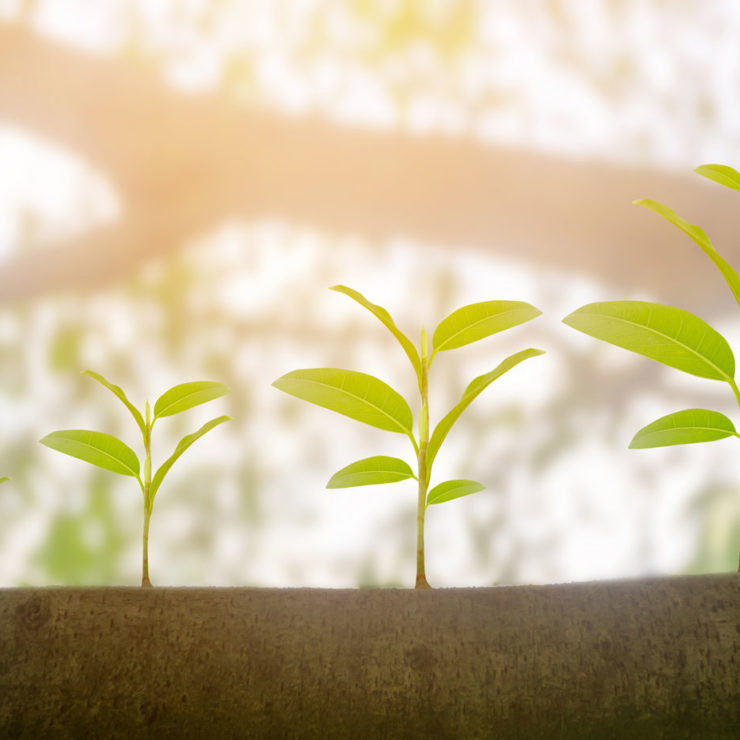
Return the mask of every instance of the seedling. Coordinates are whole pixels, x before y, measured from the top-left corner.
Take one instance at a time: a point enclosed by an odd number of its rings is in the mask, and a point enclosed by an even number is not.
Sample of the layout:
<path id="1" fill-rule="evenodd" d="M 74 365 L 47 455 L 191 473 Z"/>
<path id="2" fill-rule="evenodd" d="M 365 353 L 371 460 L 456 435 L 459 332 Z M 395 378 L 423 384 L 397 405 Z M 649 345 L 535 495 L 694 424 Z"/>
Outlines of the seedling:
<path id="1" fill-rule="evenodd" d="M 0 477 L 0 484 L 9 480 L 10 480 L 10 478 L 6 476 L 2 476 L 4 477 Z"/>
<path id="2" fill-rule="evenodd" d="M 726 339 L 702 319 L 684 310 L 662 304 L 639 301 L 609 301 L 587 304 L 564 318 L 564 323 L 591 336 L 640 354 L 696 376 L 726 382 L 730 387 L 740 407 L 740 392 L 734 378 L 736 361 Z M 630 448 L 647 448 L 712 441 L 732 436 L 740 438 L 731 420 L 723 414 L 712 410 L 692 408 L 668 414 L 640 429 L 629 444 Z M 705 253 L 721 272 L 736 300 L 740 305 L 740 278 L 735 270 L 715 249 L 704 231 L 699 227 L 684 220 L 668 207 L 650 199 L 639 199 L 633 203 L 651 209 L 685 232 Z M 696 167 L 695 172 L 732 189 L 740 190 L 740 173 L 726 165 L 709 164 Z"/>
<path id="3" fill-rule="evenodd" d="M 394 482 L 414 478 L 418 483 L 416 588 L 430 588 L 425 575 L 424 526 L 426 508 L 483 490 L 484 486 L 472 480 L 449 480 L 429 489 L 433 463 L 442 443 L 458 418 L 476 397 L 495 380 L 524 360 L 545 353 L 538 349 L 527 349 L 511 355 L 490 372 L 477 377 L 467 386 L 460 400 L 439 422 L 430 436 L 429 431 L 428 373 L 437 353 L 458 348 L 533 319 L 542 313 L 533 305 L 516 301 L 489 301 L 468 305 L 455 311 L 440 323 L 433 334 L 430 355 L 427 335 L 423 327 L 419 350 L 396 325 L 387 310 L 370 302 L 357 291 L 338 284 L 331 289 L 345 294 L 367 309 L 387 327 L 404 350 L 416 374 L 421 400 L 418 422 L 418 441 L 413 432 L 413 416 L 409 404 L 399 393 L 378 378 L 361 372 L 332 368 L 301 369 L 290 372 L 277 379 L 272 385 L 284 392 L 381 429 L 407 435 L 416 455 L 417 473 L 402 459 L 385 456 L 368 457 L 346 466 L 333 475 L 327 484 L 328 489 Z"/>
<path id="4" fill-rule="evenodd" d="M 143 480 L 140 474 L 141 466 L 136 453 L 122 441 L 110 434 L 85 430 L 64 430 L 52 432 L 39 441 L 46 446 L 115 473 L 136 478 L 144 497 L 143 551 L 142 566 L 142 586 L 151 586 L 148 564 L 148 548 L 149 526 L 154 498 L 165 476 L 175 462 L 195 441 L 220 424 L 232 418 L 227 416 L 220 416 L 205 423 L 197 431 L 182 438 L 171 455 L 164 461 L 152 476 L 151 449 L 152 429 L 157 419 L 174 415 L 225 395 L 230 389 L 222 383 L 203 381 L 192 382 L 176 385 L 161 395 L 155 403 L 153 413 L 147 400 L 144 414 L 131 404 L 123 390 L 96 373 L 88 370 L 84 372 L 107 388 L 122 401 L 133 417 L 142 434 L 145 449 Z"/>

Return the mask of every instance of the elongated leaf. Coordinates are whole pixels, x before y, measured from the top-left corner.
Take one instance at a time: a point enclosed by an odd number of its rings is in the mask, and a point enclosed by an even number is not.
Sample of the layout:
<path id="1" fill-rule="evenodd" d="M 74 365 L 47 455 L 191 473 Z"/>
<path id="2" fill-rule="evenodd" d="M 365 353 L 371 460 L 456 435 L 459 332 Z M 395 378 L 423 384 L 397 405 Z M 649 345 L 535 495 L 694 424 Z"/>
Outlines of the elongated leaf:
<path id="1" fill-rule="evenodd" d="M 105 433 L 85 430 L 61 430 L 50 433 L 39 441 L 46 446 L 104 469 L 126 476 L 138 477 L 140 469 L 139 461 L 134 451 L 123 442 L 117 438 Z"/>
<path id="2" fill-rule="evenodd" d="M 182 438 L 169 458 L 167 458 L 157 470 L 154 475 L 150 487 L 150 497 L 153 498 L 161 484 L 165 476 L 175 462 L 192 444 L 209 431 L 222 423 L 232 419 L 228 416 L 220 416 L 209 421 L 202 425 L 197 431 Z"/>
<path id="3" fill-rule="evenodd" d="M 338 488 L 369 485 L 396 482 L 415 477 L 409 465 L 404 461 L 398 458 L 386 456 L 374 456 L 359 460 L 343 468 L 335 473 L 327 484 L 326 488 Z"/>
<path id="4" fill-rule="evenodd" d="M 399 393 L 382 381 L 373 376 L 364 373 L 348 370 L 332 368 L 298 369 L 284 375 L 273 382 L 273 386 L 289 394 L 378 428 L 412 436 L 412 413 L 406 401 Z"/>
<path id="5" fill-rule="evenodd" d="M 635 205 L 644 206 L 658 213 L 687 234 L 705 252 L 722 274 L 736 299 L 740 305 L 740 278 L 735 270 L 716 250 L 704 231 L 698 226 L 690 223 L 681 218 L 671 208 L 649 199 L 634 200 Z"/>
<path id="6" fill-rule="evenodd" d="M 661 304 L 638 301 L 612 301 L 587 304 L 564 318 L 564 323 L 591 336 L 643 355 L 672 367 L 697 376 L 730 382 L 734 376 L 735 362 L 733 354 L 726 340 L 715 330 L 700 318 L 684 310 Z"/>
<path id="7" fill-rule="evenodd" d="M 159 418 L 173 415 L 222 396 L 229 392 L 230 388 L 223 383 L 208 381 L 196 381 L 177 385 L 171 388 L 159 397 L 154 406 L 154 417 Z"/>
<path id="8" fill-rule="evenodd" d="M 486 301 L 465 306 L 455 311 L 440 322 L 433 335 L 433 355 L 437 352 L 451 350 L 479 340 L 496 333 L 513 327 L 535 318 L 542 312 L 528 303 L 517 301 Z"/>
<path id="9" fill-rule="evenodd" d="M 88 375 L 107 388 L 123 402 L 132 415 L 143 434 L 146 434 L 146 427 L 142 415 L 139 411 L 129 400 L 121 387 L 111 383 L 101 375 L 91 370 L 87 370 L 82 373 Z"/>
<path id="10" fill-rule="evenodd" d="M 696 167 L 693 171 L 731 189 L 740 190 L 740 173 L 730 166 L 718 164 L 706 164 Z"/>
<path id="11" fill-rule="evenodd" d="M 10 478 L 6 476 L 2 476 L 4 477 L 0 477 L 0 483 L 2 483 L 10 480 Z"/>
<path id="12" fill-rule="evenodd" d="M 506 358 L 493 370 L 488 373 L 479 376 L 469 383 L 460 400 L 440 421 L 435 428 L 430 439 L 427 450 L 427 471 L 430 472 L 432 464 L 440 447 L 453 425 L 463 412 L 477 396 L 495 380 L 523 361 L 536 356 L 544 354 L 543 350 L 530 348 L 516 353 Z"/>
<path id="13" fill-rule="evenodd" d="M 738 435 L 731 420 L 719 412 L 703 409 L 693 408 L 672 413 L 662 417 L 644 427 L 636 433 L 629 446 L 634 449 L 655 447 L 712 441 Z"/>
<path id="14" fill-rule="evenodd" d="M 484 490 L 484 486 L 478 482 L 470 480 L 458 479 L 460 480 L 452 480 L 441 483 L 436 486 L 428 493 L 426 502 L 427 506 L 441 503 L 472 494 Z"/>
<path id="15" fill-rule="evenodd" d="M 374 315 L 387 327 L 403 348 L 416 372 L 418 377 L 421 373 L 421 365 L 419 355 L 414 345 L 408 337 L 399 329 L 386 309 L 367 300 L 361 293 L 343 285 L 335 285 L 329 289 L 345 294 L 357 302 L 368 310 Z"/>

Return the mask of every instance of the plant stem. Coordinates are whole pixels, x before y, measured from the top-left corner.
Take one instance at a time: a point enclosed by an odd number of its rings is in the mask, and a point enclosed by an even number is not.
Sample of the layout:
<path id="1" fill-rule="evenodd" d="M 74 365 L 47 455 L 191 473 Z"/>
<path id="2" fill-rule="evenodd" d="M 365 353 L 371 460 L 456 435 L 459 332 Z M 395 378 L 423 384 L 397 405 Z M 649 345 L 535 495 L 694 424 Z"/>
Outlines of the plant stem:
<path id="1" fill-rule="evenodd" d="M 417 456 L 418 470 L 417 538 L 417 564 L 415 588 L 420 589 L 431 589 L 425 575 L 424 524 L 428 483 L 427 452 L 429 437 L 428 382 L 428 372 L 427 339 L 425 331 L 422 327 L 421 356 L 421 375 L 420 390 L 422 403 L 419 420 L 419 448 Z"/>
<path id="2" fill-rule="evenodd" d="M 145 412 L 146 414 L 146 430 L 144 434 L 145 457 L 143 490 L 145 511 L 144 516 L 142 563 L 142 587 L 151 587 L 152 584 L 149 578 L 148 563 L 148 548 L 149 526 L 153 501 L 150 496 L 151 480 L 151 435 L 153 424 L 150 407 L 147 400 Z"/>
<path id="3" fill-rule="evenodd" d="M 142 573 L 142 587 L 152 587 L 152 584 L 149 578 L 148 565 L 148 547 L 149 525 L 151 513 L 151 507 L 145 502 L 144 524 L 143 533 L 143 550 Z"/>

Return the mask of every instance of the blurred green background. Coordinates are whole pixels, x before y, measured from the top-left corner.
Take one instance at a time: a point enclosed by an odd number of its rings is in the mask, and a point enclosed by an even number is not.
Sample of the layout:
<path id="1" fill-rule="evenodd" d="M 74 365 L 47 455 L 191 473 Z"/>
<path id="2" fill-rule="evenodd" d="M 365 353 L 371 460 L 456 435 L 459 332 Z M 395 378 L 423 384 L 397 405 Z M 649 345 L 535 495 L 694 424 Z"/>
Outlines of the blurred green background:
<path id="1" fill-rule="evenodd" d="M 138 584 L 143 505 L 136 484 L 41 447 L 36 440 L 55 428 L 89 428 L 116 434 L 140 452 L 139 432 L 119 401 L 79 371 L 90 368 L 121 385 L 139 408 L 175 383 L 205 378 L 230 384 L 230 396 L 158 424 L 154 464 L 166 457 L 179 438 L 220 412 L 236 418 L 199 441 L 173 468 L 154 503 L 149 564 L 154 585 L 369 586 L 413 584 L 416 491 L 413 482 L 328 492 L 323 486 L 336 469 L 371 453 L 412 457 L 406 441 L 285 396 L 271 387 L 272 380 L 295 367 L 338 366 L 374 373 L 413 399 L 414 378 L 401 349 L 374 318 L 328 286 L 344 282 L 384 306 L 413 339 L 462 304 L 491 299 L 526 300 L 545 312 L 538 320 L 441 357 L 435 364 L 430 400 L 433 423 L 456 401 L 468 381 L 516 350 L 535 345 L 548 351 L 493 384 L 462 417 L 438 458 L 436 477 L 471 477 L 486 484 L 486 491 L 427 511 L 427 575 L 435 587 L 530 583 L 736 569 L 740 530 L 740 468 L 735 440 L 663 450 L 628 451 L 633 432 L 664 413 L 700 404 L 735 415 L 727 388 L 679 373 L 574 333 L 559 318 L 586 301 L 632 298 L 670 302 L 701 315 L 740 347 L 736 305 L 711 264 L 681 233 L 629 203 L 640 196 L 662 200 L 705 229 L 728 260 L 740 266 L 736 196 L 689 174 L 699 162 L 740 163 L 740 6 L 730 0 L 621 0 L 504 2 L 381 0 L 46 2 L 0 1 L 0 473 L 13 477 L 0 488 L 0 585 Z"/>

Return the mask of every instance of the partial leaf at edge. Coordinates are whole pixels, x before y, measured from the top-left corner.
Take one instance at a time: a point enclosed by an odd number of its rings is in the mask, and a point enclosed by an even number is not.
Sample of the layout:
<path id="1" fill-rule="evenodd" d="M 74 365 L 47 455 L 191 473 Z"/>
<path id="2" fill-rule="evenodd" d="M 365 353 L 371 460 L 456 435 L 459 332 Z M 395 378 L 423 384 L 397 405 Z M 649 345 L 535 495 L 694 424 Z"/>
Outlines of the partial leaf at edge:
<path id="1" fill-rule="evenodd" d="M 479 376 L 469 383 L 460 400 L 438 423 L 433 432 L 427 448 L 427 470 L 431 471 L 432 464 L 440 447 L 453 425 L 463 412 L 476 397 L 495 380 L 523 361 L 536 356 L 544 354 L 544 350 L 529 348 L 513 354 L 505 359 L 493 370 L 488 373 Z"/>
<path id="2" fill-rule="evenodd" d="M 327 483 L 326 488 L 339 488 L 390 483 L 404 480 L 415 477 L 409 465 L 402 459 L 386 456 L 374 456 L 359 460 L 337 471 Z"/>
<path id="3" fill-rule="evenodd" d="M 497 300 L 471 304 L 459 308 L 440 322 L 434 332 L 432 341 L 433 353 L 455 349 L 531 320 L 541 315 L 541 311 L 530 304 L 519 301 L 509 301 Z"/>
<path id="4" fill-rule="evenodd" d="M 176 385 L 169 389 L 158 398 L 154 406 L 154 419 L 173 415 L 220 397 L 230 392 L 230 388 L 223 383 L 210 381 L 195 381 Z"/>
<path id="5" fill-rule="evenodd" d="M 412 431 L 413 419 L 411 410 L 407 402 L 398 392 L 374 376 L 355 371 L 333 368 L 314 368 L 290 371 L 273 382 L 273 386 L 296 397 L 381 429 L 413 436 Z"/>
<path id="6" fill-rule="evenodd" d="M 563 323 L 590 336 L 640 354 L 669 366 L 700 377 L 731 382 L 734 377 L 735 360 L 731 349 L 725 338 L 702 319 L 682 309 L 655 303 L 640 301 L 608 301 L 588 304 L 579 308 L 564 318 Z"/>
<path id="7" fill-rule="evenodd" d="M 740 173 L 730 166 L 718 164 L 706 164 L 695 167 L 694 172 L 722 185 L 731 189 L 740 190 Z"/>
<path id="8" fill-rule="evenodd" d="M 470 480 L 459 479 L 444 482 L 439 484 L 428 492 L 426 504 L 427 506 L 441 503 L 465 496 L 484 490 L 484 486 L 478 482 Z"/>
<path id="9" fill-rule="evenodd" d="M 140 470 L 140 464 L 135 452 L 122 441 L 111 435 L 99 432 L 84 430 L 61 430 L 50 433 L 40 440 L 45 446 L 115 473 L 138 478 Z"/>
<path id="10" fill-rule="evenodd" d="M 154 475 L 150 487 L 150 497 L 153 498 L 161 484 L 163 479 L 174 463 L 192 444 L 209 431 L 222 423 L 232 419 L 228 416 L 220 416 L 209 421 L 202 425 L 197 431 L 182 438 L 169 458 L 167 458 L 157 470 Z"/>
<path id="11" fill-rule="evenodd" d="M 125 393 L 121 387 L 110 382 L 101 375 L 91 370 L 87 370 L 82 373 L 94 379 L 108 389 L 122 401 L 134 418 L 142 433 L 146 434 L 146 426 L 142 415 L 138 409 L 130 402 Z"/>
<path id="12" fill-rule="evenodd" d="M 732 421 L 722 413 L 705 409 L 693 408 L 668 414 L 645 426 L 637 432 L 628 446 L 633 449 L 639 449 L 713 441 L 732 436 L 738 436 Z"/>
<path id="13" fill-rule="evenodd" d="M 740 277 L 736 271 L 715 249 L 705 232 L 698 226 L 690 223 L 681 218 L 670 208 L 656 201 L 649 199 L 641 199 L 633 201 L 635 205 L 647 207 L 660 215 L 683 231 L 705 252 L 722 274 L 740 306 Z"/>
<path id="14" fill-rule="evenodd" d="M 2 476 L 4 477 L 0 477 L 0 483 L 2 483 L 10 480 L 11 479 L 7 476 Z"/>
<path id="15" fill-rule="evenodd" d="M 418 352 L 411 340 L 399 329 L 386 309 L 367 300 L 362 294 L 355 290 L 343 285 L 334 285 L 330 289 L 344 294 L 351 298 L 367 309 L 387 327 L 402 347 L 407 355 L 418 377 L 420 377 L 421 373 L 421 364 Z"/>

